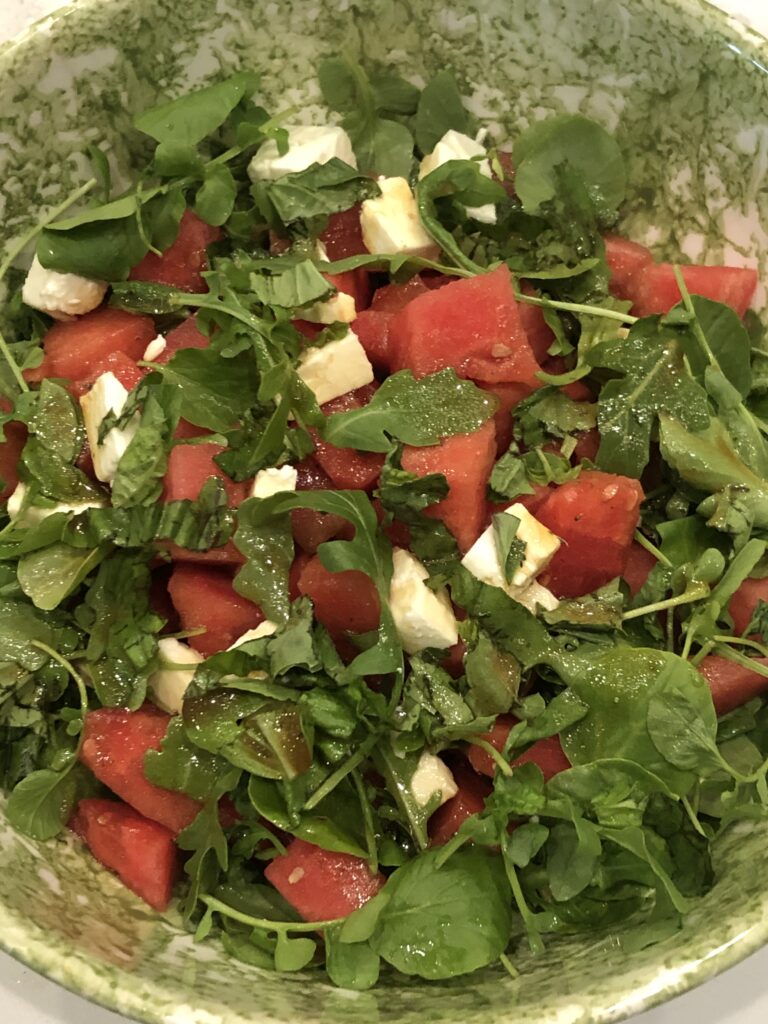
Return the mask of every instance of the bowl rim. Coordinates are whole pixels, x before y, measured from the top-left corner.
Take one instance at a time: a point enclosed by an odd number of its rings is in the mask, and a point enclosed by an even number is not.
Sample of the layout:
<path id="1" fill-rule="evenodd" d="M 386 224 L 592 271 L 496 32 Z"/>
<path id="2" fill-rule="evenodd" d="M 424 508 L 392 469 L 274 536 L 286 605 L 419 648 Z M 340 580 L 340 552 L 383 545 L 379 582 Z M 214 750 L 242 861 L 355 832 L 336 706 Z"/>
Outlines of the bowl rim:
<path id="1" fill-rule="evenodd" d="M 0 901 L 0 949 L 19 963 L 78 997 L 106 1010 L 146 1024 L 159 1024 L 161 1019 L 154 1008 L 167 1001 L 165 987 L 155 979 L 141 978 L 118 964 L 109 964 L 110 979 L 106 979 L 94 965 L 92 957 L 83 951 L 47 943 L 44 929 Z M 764 902 L 765 913 L 749 926 L 705 955 L 674 965 L 675 981 L 655 982 L 630 989 L 623 997 L 605 1001 L 601 1006 L 579 1007 L 578 1024 L 616 1024 L 634 1015 L 657 1007 L 704 984 L 745 960 L 768 944 L 768 890 Z M 67 0 L 52 11 L 34 20 L 19 33 L 0 43 L 0 81 L 4 78 L 16 54 L 40 36 L 53 33 L 70 19 L 86 21 L 91 10 L 103 10 L 106 4 L 125 4 L 128 0 Z M 744 22 L 737 15 L 718 6 L 717 0 L 654 0 L 657 4 L 683 10 L 692 18 L 705 22 L 708 29 L 732 36 L 736 32 L 747 44 L 764 53 L 768 69 L 768 37 Z M 563 1017 L 564 1004 L 552 1007 L 536 1017 L 536 1024 L 572 1024 Z M 215 1018 L 216 1024 L 260 1024 L 267 1019 L 230 1012 L 226 1018 Z M 495 1019 L 494 1024 L 513 1024 L 519 1017 L 510 1007 L 510 1016 Z M 198 1020 L 193 1006 L 178 1006 L 179 1011 L 189 1010 L 189 1024 Z M 213 1020 L 202 1010 L 201 1020 Z"/>

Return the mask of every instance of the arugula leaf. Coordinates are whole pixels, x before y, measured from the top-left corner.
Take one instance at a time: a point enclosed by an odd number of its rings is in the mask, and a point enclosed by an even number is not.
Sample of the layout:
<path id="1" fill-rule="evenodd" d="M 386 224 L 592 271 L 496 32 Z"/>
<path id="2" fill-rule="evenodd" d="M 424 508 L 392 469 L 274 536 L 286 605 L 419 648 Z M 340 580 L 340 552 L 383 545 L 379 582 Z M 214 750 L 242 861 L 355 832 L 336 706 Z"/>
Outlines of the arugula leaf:
<path id="1" fill-rule="evenodd" d="M 112 503 L 115 508 L 154 504 L 160 497 L 163 489 L 163 478 L 167 469 L 169 452 L 179 419 L 182 397 L 179 389 L 165 384 L 150 390 L 144 402 L 138 428 L 119 462 L 111 490 Z"/>
<path id="2" fill-rule="evenodd" d="M 62 543 L 58 543 L 23 555 L 19 561 L 17 570 L 18 580 L 22 590 L 37 608 L 44 610 L 52 610 L 58 607 L 69 595 L 73 593 L 98 565 L 105 556 L 106 552 L 104 546 L 88 550 L 79 550 Z"/>
<path id="3" fill-rule="evenodd" d="M 378 452 L 391 450 L 393 438 L 404 443 L 417 446 L 435 445 L 447 436 L 474 432 L 493 415 L 496 405 L 494 398 L 471 382 L 458 379 L 453 369 L 448 368 L 416 380 L 409 370 L 403 370 L 387 378 L 376 392 L 369 403 L 361 408 L 334 414 L 328 417 L 322 432 L 325 440 L 339 447 Z"/>
<path id="4" fill-rule="evenodd" d="M 179 389 L 181 397 L 180 416 L 195 425 L 215 431 L 228 431 L 256 399 L 259 383 L 258 373 L 251 354 L 244 352 L 226 360 L 213 348 L 199 349 L 180 349 L 161 370 L 165 380 Z"/>
<path id="5" fill-rule="evenodd" d="M 380 971 L 380 958 L 371 948 L 369 944 L 364 942 L 354 944 L 338 941 L 339 927 L 325 930 L 326 970 L 331 981 L 341 988 L 359 991 L 364 991 L 374 986 L 378 980 Z"/>
<path id="6" fill-rule="evenodd" d="M 516 537 L 520 523 L 519 518 L 511 514 L 502 513 L 493 515 L 492 520 L 494 535 L 495 548 L 504 577 L 507 583 L 511 583 L 517 569 L 522 565 L 526 555 L 526 542 Z"/>
<path id="7" fill-rule="evenodd" d="M 15 786 L 5 806 L 5 814 L 12 827 L 36 840 L 44 841 L 57 836 L 69 818 L 76 801 L 78 792 L 78 776 L 70 770 L 41 769 L 30 774 Z"/>
<path id="8" fill-rule="evenodd" d="M 256 514 L 262 499 L 252 498 L 241 505 L 238 511 L 238 526 L 234 536 L 234 544 L 247 560 L 235 577 L 234 584 L 236 591 L 257 604 L 268 618 L 278 623 L 287 622 L 290 606 L 288 587 L 288 576 L 294 555 L 294 545 L 289 515 L 276 517 L 270 522 L 256 521 Z"/>
<path id="9" fill-rule="evenodd" d="M 387 898 L 370 941 L 373 950 L 402 973 L 437 980 L 465 974 L 494 962 L 504 950 L 509 940 L 512 921 L 505 872 L 498 856 L 476 849 L 459 851 L 445 865 L 437 866 L 440 850 L 423 853 L 394 872 L 384 889 Z"/>
<path id="10" fill-rule="evenodd" d="M 547 846 L 547 866 L 549 883 L 553 898 L 559 902 L 570 900 L 590 885 L 599 862 L 602 849 L 599 832 L 596 826 L 580 816 L 576 816 L 572 823 L 558 823 L 551 829 Z"/>
<path id="11" fill-rule="evenodd" d="M 703 349 L 694 331 L 690 331 L 685 347 L 692 371 L 697 378 L 703 379 L 706 368 L 713 364 L 721 370 L 743 399 L 749 393 L 752 383 L 752 374 L 750 362 L 751 348 L 750 338 L 739 317 L 728 305 L 692 294 L 689 298 L 695 326 L 703 333 L 707 348 Z M 668 325 L 689 325 L 692 316 L 687 312 L 685 303 L 681 303 L 662 319 Z"/>
<path id="12" fill-rule="evenodd" d="M 625 197 L 626 177 L 623 159 L 618 143 L 607 131 L 594 121 L 579 115 L 567 114 L 553 117 L 534 123 L 514 142 L 513 157 L 515 168 L 515 190 L 527 212 L 536 213 L 542 205 L 557 197 L 555 171 L 558 166 L 568 163 L 577 172 L 584 184 L 601 222 L 608 225 L 615 220 L 617 209 Z"/>
<path id="13" fill-rule="evenodd" d="M 648 461 L 652 429 L 658 417 L 675 416 L 690 430 L 701 431 L 709 424 L 709 410 L 705 392 L 692 378 L 685 367 L 683 350 L 679 342 L 659 325 L 655 318 L 647 318 L 632 326 L 627 339 L 614 342 L 604 342 L 591 348 L 587 355 L 590 365 L 615 371 L 621 374 L 621 379 L 608 381 L 600 393 L 598 419 L 601 441 L 596 463 L 604 470 L 638 478 Z"/>
<path id="14" fill-rule="evenodd" d="M 485 633 L 480 632 L 474 645 L 470 647 L 464 659 L 464 668 L 469 689 L 465 699 L 477 716 L 504 714 L 508 712 L 517 698 L 521 681 L 521 671 L 520 664 L 514 656 L 498 648 Z"/>
<path id="15" fill-rule="evenodd" d="M 316 229 L 310 233 L 318 234 L 323 227 L 316 220 L 346 210 L 365 199 L 377 197 L 381 192 L 376 182 L 337 158 L 333 158 L 325 163 L 313 165 L 305 170 L 284 175 L 276 180 L 259 180 L 250 187 L 258 211 L 273 230 L 284 233 L 286 227 L 301 222 L 307 222 Z"/>
<path id="16" fill-rule="evenodd" d="M 207 223 L 214 226 L 219 226 L 224 224 L 232 214 L 237 194 L 237 184 L 229 167 L 222 164 L 209 164 L 205 169 L 203 183 L 195 196 L 195 211 L 198 216 Z"/>
<path id="17" fill-rule="evenodd" d="M 442 70 L 435 75 L 424 88 L 419 99 L 414 124 L 414 133 L 417 145 L 423 154 L 429 154 L 447 131 L 454 130 L 463 134 L 470 134 L 472 127 L 470 116 L 463 103 L 454 75 L 449 70 Z"/>
<path id="18" fill-rule="evenodd" d="M 206 800 L 213 791 L 219 793 L 234 789 L 238 775 L 227 760 L 205 751 L 189 742 L 180 716 L 173 716 L 160 749 L 147 751 L 144 761 L 144 773 L 149 781 L 161 787 L 186 794 L 194 799 Z"/>

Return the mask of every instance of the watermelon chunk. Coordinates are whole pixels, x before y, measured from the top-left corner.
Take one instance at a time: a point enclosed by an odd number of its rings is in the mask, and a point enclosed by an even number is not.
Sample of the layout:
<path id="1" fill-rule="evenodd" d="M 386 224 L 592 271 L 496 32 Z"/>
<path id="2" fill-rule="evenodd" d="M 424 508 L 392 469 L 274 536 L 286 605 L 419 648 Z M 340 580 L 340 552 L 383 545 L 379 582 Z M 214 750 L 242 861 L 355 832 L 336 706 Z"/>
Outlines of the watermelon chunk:
<path id="1" fill-rule="evenodd" d="M 452 436 L 435 446 L 417 448 L 405 446 L 401 462 L 403 470 L 422 476 L 432 473 L 444 474 L 449 484 L 449 495 L 442 501 L 425 509 L 425 515 L 442 520 L 455 537 L 462 552 L 466 552 L 482 531 L 486 514 L 485 492 L 496 455 L 495 424 L 491 419 L 478 430 L 470 434 Z"/>
<path id="2" fill-rule="evenodd" d="M 329 215 L 327 227 L 319 237 L 326 249 L 329 259 L 333 261 L 340 260 L 353 256 L 368 254 L 363 241 L 360 219 L 360 203 L 347 210 Z"/>
<path id="3" fill-rule="evenodd" d="M 485 801 L 492 791 L 493 787 L 487 779 L 466 768 L 455 768 L 451 771 L 459 788 L 457 794 L 437 809 L 429 819 L 428 826 L 431 847 L 443 845 L 457 833 L 461 825 L 471 816 L 479 813 L 484 809 Z"/>
<path id="4" fill-rule="evenodd" d="M 548 358 L 548 350 L 554 340 L 554 333 L 546 322 L 542 308 L 531 303 L 519 302 L 518 309 L 521 323 L 535 358 L 539 364 L 543 364 Z M 521 292 L 528 295 L 535 296 L 539 294 L 528 282 L 523 281 L 519 284 Z"/>
<path id="5" fill-rule="evenodd" d="M 634 540 L 629 549 L 622 575 L 629 587 L 631 596 L 634 597 L 643 587 L 650 573 L 656 564 L 656 559 L 647 549 Z"/>
<path id="6" fill-rule="evenodd" d="M 115 873 L 128 888 L 156 910 L 163 912 L 169 905 L 178 867 L 178 854 L 173 835 L 167 828 L 145 817 L 124 803 L 101 799 L 85 799 L 80 801 L 70 823 L 70 828 L 84 841 L 95 858 L 104 866 Z"/>
<path id="7" fill-rule="evenodd" d="M 753 298 L 759 278 L 755 269 L 719 266 L 687 265 L 681 268 L 684 280 L 689 292 L 730 306 L 740 317 L 744 316 Z M 632 278 L 627 285 L 627 296 L 633 303 L 632 312 L 639 317 L 666 313 L 682 299 L 675 277 L 672 264 L 662 263 L 647 268 Z"/>
<path id="8" fill-rule="evenodd" d="M 326 274 L 322 275 L 337 289 L 337 292 L 347 294 L 353 297 L 356 311 L 361 312 L 369 305 L 371 294 L 370 276 L 364 269 L 360 268 L 355 270 L 345 271 L 338 274 Z"/>
<path id="9" fill-rule="evenodd" d="M 369 452 L 359 452 L 354 449 L 338 447 L 322 440 L 318 432 L 312 428 L 310 432 L 315 443 L 314 458 L 321 468 L 328 476 L 337 489 L 360 489 L 367 490 L 373 487 L 378 480 L 384 460 L 384 454 Z M 325 415 L 362 408 L 370 402 L 377 389 L 377 385 L 370 384 L 323 404 L 322 410 Z"/>
<path id="10" fill-rule="evenodd" d="M 178 445 L 171 450 L 165 475 L 162 500 L 166 502 L 181 500 L 196 500 L 205 483 L 213 475 L 222 481 L 231 507 L 236 507 L 248 497 L 249 486 L 248 482 L 236 483 L 223 472 L 214 461 L 214 457 L 225 450 L 224 446 L 213 443 Z"/>
<path id="11" fill-rule="evenodd" d="M 4 426 L 5 439 L 0 445 L 0 500 L 6 500 L 15 489 L 19 481 L 18 474 L 18 463 L 27 438 L 27 429 L 23 424 L 11 421 Z"/>
<path id="12" fill-rule="evenodd" d="M 707 681 L 709 686 L 716 712 L 720 716 L 725 714 L 768 691 L 768 677 L 726 658 L 715 655 L 709 655 L 700 662 L 698 669 Z M 764 668 L 768 666 L 768 658 L 753 659 Z"/>
<path id="13" fill-rule="evenodd" d="M 298 580 L 298 588 L 301 594 L 310 598 L 314 605 L 315 616 L 328 630 L 335 639 L 342 638 L 348 633 L 357 634 L 369 632 L 377 629 L 380 616 L 380 605 L 377 592 L 371 579 L 363 573 L 355 570 L 332 573 L 323 566 L 318 556 L 313 556 L 304 567 Z"/>
<path id="14" fill-rule="evenodd" d="M 735 633 L 743 635 L 750 623 L 759 601 L 768 602 L 768 578 L 757 579 L 753 578 L 746 578 L 733 595 L 728 605 L 728 610 L 733 620 Z"/>
<path id="15" fill-rule="evenodd" d="M 137 363 L 122 351 L 116 351 L 101 359 L 88 375 L 74 382 L 69 389 L 73 397 L 79 397 L 89 391 L 97 379 L 104 373 L 111 372 L 128 391 L 132 391 L 149 371 L 145 368 L 139 367 Z"/>
<path id="16" fill-rule="evenodd" d="M 534 763 L 539 767 L 546 782 L 560 772 L 572 767 L 562 748 L 559 736 L 552 736 L 535 742 L 522 754 L 510 762 L 513 767 L 528 763 Z M 503 750 L 512 727 L 518 722 L 512 715 L 504 715 L 498 717 L 490 732 L 481 737 L 499 751 Z M 477 745 L 469 745 L 468 759 L 475 771 L 490 777 L 494 776 L 496 769 L 496 763 L 489 753 Z"/>
<path id="17" fill-rule="evenodd" d="M 411 301 L 420 295 L 426 294 L 430 290 L 418 274 L 402 284 L 392 283 L 376 290 L 373 297 L 370 308 L 376 312 L 396 313 L 400 311 Z"/>
<path id="18" fill-rule="evenodd" d="M 382 375 L 388 373 L 392 359 L 390 339 L 390 329 L 394 314 L 389 312 L 383 312 L 372 309 L 368 309 L 360 312 L 351 326 L 358 338 L 376 372 Z"/>
<path id="19" fill-rule="evenodd" d="M 616 235 L 606 235 L 604 239 L 606 260 L 610 274 L 609 287 L 612 295 L 621 299 L 630 299 L 629 292 L 633 278 L 653 265 L 653 257 L 649 249 L 644 246 Z"/>
<path id="20" fill-rule="evenodd" d="M 231 575 L 224 570 L 214 567 L 187 563 L 175 565 L 168 586 L 169 593 L 184 630 L 204 628 L 206 633 L 189 637 L 189 645 L 206 657 L 226 649 L 247 630 L 254 628 L 264 621 L 265 617 L 260 608 L 234 590 Z"/>
<path id="21" fill-rule="evenodd" d="M 165 335 L 166 343 L 166 348 L 155 361 L 161 364 L 166 364 L 178 350 L 191 348 L 202 349 L 209 347 L 211 339 L 200 331 L 196 317 L 189 317 Z"/>
<path id="22" fill-rule="evenodd" d="M 511 413 L 515 406 L 530 393 L 530 389 L 525 385 L 513 383 L 495 383 L 481 382 L 480 386 L 497 397 L 499 404 L 494 416 L 496 431 L 497 454 L 500 455 L 507 451 L 512 440 L 513 422 Z"/>
<path id="23" fill-rule="evenodd" d="M 362 906 L 377 894 L 386 881 L 381 874 L 372 875 L 362 858 L 346 853 L 328 851 L 295 837 L 288 845 L 285 853 L 274 858 L 265 869 L 265 877 L 306 921 L 323 921 L 347 916 Z"/>
<path id="24" fill-rule="evenodd" d="M 531 391 L 541 385 L 535 375 L 539 368 L 523 327 L 508 268 L 503 265 L 492 272 L 456 281 L 412 299 L 390 324 L 390 337 L 393 342 L 393 369 L 410 369 L 417 378 L 447 367 L 453 367 L 459 376 L 478 380 L 526 384 Z"/>
<path id="25" fill-rule="evenodd" d="M 311 509 L 296 509 L 291 512 L 292 531 L 296 542 L 306 553 L 315 554 L 319 545 L 343 534 L 349 534 L 352 528 L 342 516 L 319 512 Z M 333 489 L 333 483 L 327 475 L 312 458 L 307 458 L 297 465 L 297 490 L 322 490 Z"/>
<path id="26" fill-rule="evenodd" d="M 104 359 L 114 353 L 121 352 L 135 362 L 141 359 L 148 344 L 157 334 L 151 317 L 103 306 L 72 321 L 56 323 L 47 333 L 43 341 L 44 357 L 40 366 L 25 372 L 25 378 L 31 382 L 39 382 L 48 376 L 76 381 L 89 377 Z"/>
<path id="27" fill-rule="evenodd" d="M 221 230 L 206 223 L 188 208 L 182 216 L 176 240 L 160 255 L 150 252 L 129 273 L 129 280 L 148 281 L 169 285 L 188 292 L 201 292 L 209 290 L 201 274 L 208 269 L 207 247 L 221 237 Z"/>
<path id="28" fill-rule="evenodd" d="M 639 481 L 622 476 L 595 471 L 583 471 L 579 477 L 552 490 L 547 499 L 536 511 L 536 517 L 564 542 L 539 580 L 559 597 L 575 597 L 591 592 L 623 573 L 639 517 L 639 507 L 644 495 Z"/>
<path id="29" fill-rule="evenodd" d="M 192 822 L 200 810 L 199 803 L 186 795 L 157 786 L 149 781 L 144 774 L 144 758 L 149 750 L 160 750 L 171 717 L 151 704 L 145 704 L 138 710 L 133 712 L 115 708 L 103 708 L 87 712 L 84 721 L 84 736 L 79 758 L 100 781 L 138 812 L 177 834 Z"/>

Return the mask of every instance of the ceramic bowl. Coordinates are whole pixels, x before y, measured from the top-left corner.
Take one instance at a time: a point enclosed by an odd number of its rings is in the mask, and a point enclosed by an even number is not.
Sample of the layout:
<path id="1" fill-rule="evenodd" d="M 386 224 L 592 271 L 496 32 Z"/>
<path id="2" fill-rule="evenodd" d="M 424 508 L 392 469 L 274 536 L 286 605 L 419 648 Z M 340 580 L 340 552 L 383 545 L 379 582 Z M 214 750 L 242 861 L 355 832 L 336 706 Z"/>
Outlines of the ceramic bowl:
<path id="1" fill-rule="evenodd" d="M 161 95 L 173 95 L 240 66 L 261 70 L 266 105 L 300 107 L 305 118 L 322 117 L 314 74 L 319 58 L 345 48 L 389 63 L 403 74 L 422 78 L 447 65 L 455 70 L 476 113 L 502 137 L 551 112 L 580 111 L 614 130 L 627 156 L 632 194 L 624 212 L 624 231 L 667 257 L 765 265 L 768 254 L 768 72 L 768 44 L 697 0 L 307 0 L 86 0 L 58 13 L 0 51 L 0 237 L 9 247 L 39 215 L 69 193 L 84 177 L 83 143 L 108 143 L 116 169 L 127 175 L 131 157 L 130 117 Z M 107 1007 L 155 1024 L 262 1024 L 300 1020 L 306 1024 L 441 1022 L 453 1024 L 605 1024 L 669 998 L 743 958 L 768 939 L 768 883 L 755 866 L 765 858 L 766 830 L 757 826 L 728 833 L 716 848 L 717 883 L 675 936 L 629 956 L 611 936 L 552 940 L 544 957 L 514 956 L 522 975 L 515 981 L 498 969 L 448 983 L 424 985 L 389 974 L 375 991 L 358 995 L 332 989 L 318 974 L 272 975 L 227 959 L 215 944 L 194 945 L 171 914 L 158 917 L 66 839 L 35 845 L 0 825 L 0 945 L 41 972 Z"/>

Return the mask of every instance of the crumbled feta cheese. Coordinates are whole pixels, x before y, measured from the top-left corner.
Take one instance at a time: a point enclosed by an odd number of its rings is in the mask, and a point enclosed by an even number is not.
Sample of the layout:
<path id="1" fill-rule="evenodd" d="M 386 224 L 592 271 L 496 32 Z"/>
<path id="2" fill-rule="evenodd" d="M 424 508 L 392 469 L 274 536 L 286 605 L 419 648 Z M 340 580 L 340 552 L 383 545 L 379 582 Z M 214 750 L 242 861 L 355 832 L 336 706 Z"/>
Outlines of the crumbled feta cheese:
<path id="1" fill-rule="evenodd" d="M 285 465 L 281 467 L 271 467 L 258 471 L 251 488 L 251 497 L 263 499 L 270 497 L 276 493 L 296 490 L 298 475 L 296 468 L 290 465 Z"/>
<path id="2" fill-rule="evenodd" d="M 144 361 L 154 361 L 164 352 L 167 346 L 167 340 L 162 334 L 158 334 L 147 346 L 142 357 Z"/>
<path id="3" fill-rule="evenodd" d="M 431 753 L 424 751 L 421 755 L 410 784 L 411 792 L 417 804 L 422 807 L 427 805 L 434 796 L 440 794 L 440 805 L 444 804 L 458 793 L 458 787 L 452 774 L 442 759 Z"/>
<path id="4" fill-rule="evenodd" d="M 288 134 L 288 151 L 280 156 L 276 141 L 272 138 L 263 143 L 249 163 L 248 174 L 252 181 L 277 179 L 287 174 L 300 172 L 315 164 L 324 164 L 336 157 L 354 168 L 357 164 L 350 138 L 342 128 L 330 125 L 320 126 L 284 126 Z"/>
<path id="5" fill-rule="evenodd" d="M 390 609 L 403 648 L 411 655 L 427 648 L 446 648 L 458 643 L 457 623 L 446 589 L 433 591 L 423 582 L 429 578 L 428 569 L 413 555 L 403 548 L 395 548 L 393 552 L 393 574 L 390 586 Z"/>
<path id="6" fill-rule="evenodd" d="M 516 516 L 520 522 L 517 532 L 517 538 L 526 544 L 525 556 L 522 564 L 514 573 L 511 584 L 507 584 L 498 556 L 493 526 L 488 527 L 472 546 L 462 560 L 462 565 L 477 578 L 489 585 L 501 588 L 516 599 L 520 590 L 525 587 L 545 568 L 560 546 L 561 540 L 530 514 L 522 504 L 516 503 L 503 510 L 505 514 Z"/>
<path id="7" fill-rule="evenodd" d="M 373 368 L 362 345 L 354 332 L 350 330 L 344 337 L 320 347 L 309 347 L 300 357 L 297 369 L 297 373 L 314 394 L 319 405 L 370 383 L 374 380 Z"/>
<path id="8" fill-rule="evenodd" d="M 481 144 L 465 134 L 450 129 L 440 139 L 432 152 L 424 157 L 420 166 L 419 177 L 422 178 L 444 164 L 452 160 L 471 160 L 477 157 L 484 157 L 479 163 L 480 172 L 486 177 L 491 178 L 490 163 L 486 156 L 486 150 Z M 486 204 L 480 207 L 466 207 L 469 216 L 483 223 L 495 224 L 497 219 L 495 204 Z"/>
<path id="9" fill-rule="evenodd" d="M 22 298 L 25 303 L 50 315 L 55 319 L 68 320 L 75 316 L 90 312 L 101 304 L 108 286 L 106 282 L 82 277 L 74 274 L 62 273 L 44 268 L 35 255 L 22 288 Z"/>
<path id="10" fill-rule="evenodd" d="M 148 685 L 156 704 L 170 714 L 181 713 L 184 695 L 193 678 L 196 666 L 204 660 L 202 655 L 187 645 L 173 638 L 161 638 L 158 642 L 158 654 L 160 665 L 149 677 Z M 176 666 L 191 666 L 186 668 Z"/>
<path id="11" fill-rule="evenodd" d="M 60 503 L 50 506 L 29 505 L 23 508 L 27 492 L 27 487 L 24 483 L 20 482 L 7 500 L 7 510 L 10 520 L 18 520 L 21 514 L 20 522 L 29 526 L 38 524 L 51 515 L 58 513 L 71 513 L 78 514 L 92 508 L 103 507 L 103 502 L 96 501 L 77 503 Z"/>
<path id="12" fill-rule="evenodd" d="M 102 482 L 111 482 L 114 478 L 119 462 L 137 431 L 140 418 L 138 412 L 125 427 L 111 429 L 104 438 L 103 443 L 99 444 L 99 434 L 101 423 L 110 412 L 118 415 L 122 412 L 128 397 L 128 392 L 112 372 L 107 372 L 98 377 L 91 389 L 79 399 L 96 475 Z"/>
<path id="13" fill-rule="evenodd" d="M 256 627 L 245 632 L 230 645 L 228 650 L 233 650 L 246 643 L 272 635 L 276 632 L 278 628 L 277 624 L 269 620 L 265 620 Z"/>
<path id="14" fill-rule="evenodd" d="M 377 182 L 381 190 L 381 196 L 363 201 L 361 213 L 361 225 L 364 244 L 369 252 L 375 254 L 405 254 L 434 259 L 439 253 L 439 248 L 421 224 L 415 197 L 406 179 L 401 177 L 379 177 Z"/>

